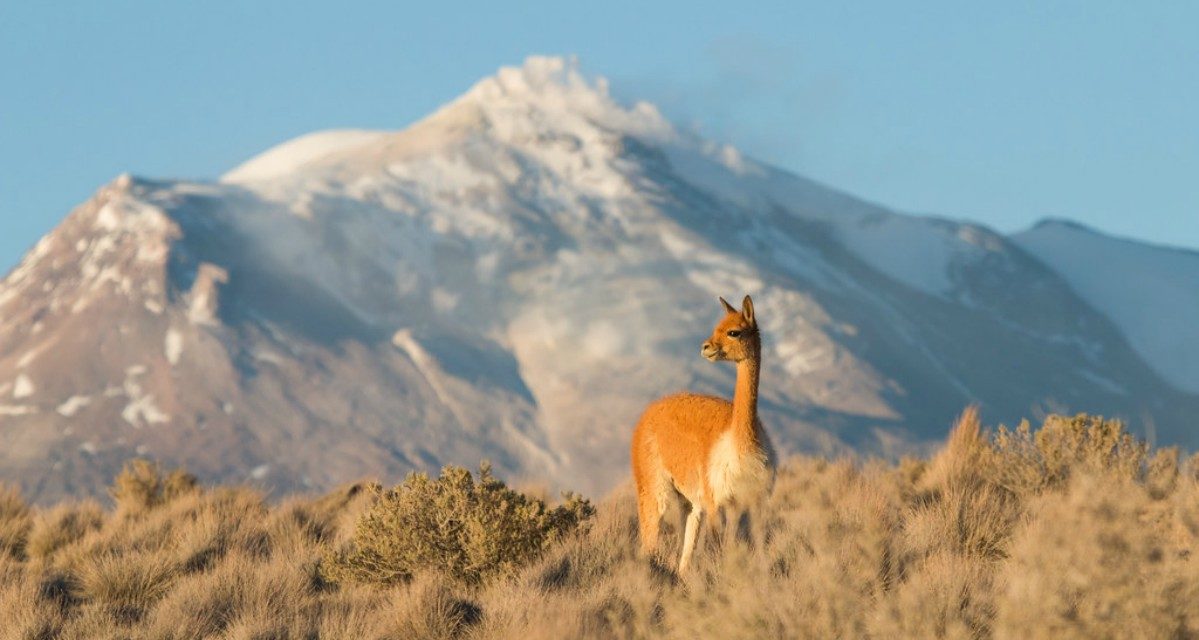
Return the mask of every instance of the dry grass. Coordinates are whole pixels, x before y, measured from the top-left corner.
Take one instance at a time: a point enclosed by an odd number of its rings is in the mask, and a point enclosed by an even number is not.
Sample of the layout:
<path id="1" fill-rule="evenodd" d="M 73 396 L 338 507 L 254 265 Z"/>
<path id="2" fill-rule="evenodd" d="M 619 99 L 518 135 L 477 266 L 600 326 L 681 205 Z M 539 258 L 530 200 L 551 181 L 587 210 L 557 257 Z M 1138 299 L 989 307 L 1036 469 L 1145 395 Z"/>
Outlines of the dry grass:
<path id="1" fill-rule="evenodd" d="M 940 452 L 928 461 L 905 460 L 897 464 L 794 458 L 782 467 L 774 492 L 761 512 L 702 548 L 692 572 L 679 576 L 671 569 L 678 546 L 678 527 L 668 527 L 662 557 L 637 558 L 635 508 L 627 488 L 603 500 L 583 531 L 521 548 L 534 550 L 497 572 L 482 569 L 466 581 L 421 562 L 410 563 L 395 584 L 329 583 L 324 562 L 355 543 L 356 532 L 385 504 L 386 493 L 358 484 L 318 498 L 295 497 L 272 506 L 251 489 L 199 489 L 184 475 L 137 463 L 114 486 L 115 508 L 108 512 L 89 502 L 30 509 L 12 489 L 0 488 L 0 638 L 9 638 L 583 638 L 1097 638 L 1199 638 L 1199 467 L 1171 450 L 1150 451 L 1114 423 L 1086 417 L 1048 419 L 1043 427 L 986 432 L 967 411 Z M 426 505 L 424 514 L 407 514 L 396 527 L 458 531 L 454 511 Z M 394 533 L 426 545 L 446 540 L 441 534 L 412 537 L 412 530 Z M 437 552 L 459 559 L 461 549 L 447 548 Z"/>

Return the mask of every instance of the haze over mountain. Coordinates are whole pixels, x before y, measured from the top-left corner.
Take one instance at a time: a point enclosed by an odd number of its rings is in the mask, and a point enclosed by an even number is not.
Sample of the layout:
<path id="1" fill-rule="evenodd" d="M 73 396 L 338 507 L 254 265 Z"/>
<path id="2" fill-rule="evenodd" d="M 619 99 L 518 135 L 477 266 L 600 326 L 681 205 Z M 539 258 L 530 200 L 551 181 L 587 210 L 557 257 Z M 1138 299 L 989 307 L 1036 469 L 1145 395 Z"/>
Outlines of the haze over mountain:
<path id="1" fill-rule="evenodd" d="M 394 479 L 409 470 L 490 459 L 499 472 L 598 493 L 625 478 L 630 430 L 646 401 L 680 388 L 730 394 L 734 369 L 705 362 L 697 351 L 720 311 L 715 297 L 753 294 L 765 337 L 761 414 L 780 449 L 893 455 L 943 437 L 951 418 L 968 403 L 979 403 L 988 422 L 1008 422 L 1050 411 L 1082 411 L 1127 417 L 1159 443 L 1197 444 L 1192 420 L 1199 408 L 1199 254 L 1118 240 L 1069 223 L 1048 222 L 1009 238 L 977 224 L 899 214 L 758 162 L 672 126 L 652 105 L 621 106 L 610 98 L 603 79 L 589 80 L 563 58 L 530 58 L 522 67 L 504 69 L 405 131 L 328 131 L 289 141 L 233 169 L 216 182 L 164 181 L 122 176 L 102 188 L 32 249 L 0 285 L 0 478 L 16 482 L 38 500 L 99 493 L 124 460 L 136 454 L 185 465 L 206 480 L 257 481 L 279 492 L 320 487 L 368 475 Z"/>

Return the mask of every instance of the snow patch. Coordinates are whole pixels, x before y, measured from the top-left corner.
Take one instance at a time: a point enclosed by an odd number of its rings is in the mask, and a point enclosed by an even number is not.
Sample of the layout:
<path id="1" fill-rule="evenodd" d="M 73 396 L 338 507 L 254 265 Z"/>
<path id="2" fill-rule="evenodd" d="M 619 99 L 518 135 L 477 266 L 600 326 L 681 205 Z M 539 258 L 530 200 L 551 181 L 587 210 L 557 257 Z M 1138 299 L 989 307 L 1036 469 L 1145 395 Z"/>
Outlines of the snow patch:
<path id="1" fill-rule="evenodd" d="M 36 387 L 31 379 L 25 374 L 20 374 L 16 379 L 14 385 L 12 395 L 13 399 L 20 399 L 28 397 L 32 395 L 36 392 Z"/>
<path id="2" fill-rule="evenodd" d="M 263 349 L 258 349 L 253 352 L 253 356 L 257 361 L 264 362 L 277 366 L 283 366 L 285 363 L 284 359 L 276 353 Z"/>
<path id="3" fill-rule="evenodd" d="M 182 334 L 177 330 L 173 328 L 167 331 L 164 342 L 164 352 L 167 359 L 172 366 L 178 363 L 184 347 Z"/>
<path id="4" fill-rule="evenodd" d="M 416 339 L 410 330 L 402 329 L 393 334 L 392 343 L 406 354 L 421 373 L 438 399 L 458 420 L 462 424 L 469 424 L 464 419 L 457 402 L 443 383 L 441 370 L 436 360 Z"/>
<path id="5" fill-rule="evenodd" d="M 1087 380 L 1108 391 L 1114 394 L 1128 396 L 1129 392 L 1126 388 L 1107 377 L 1085 369 L 1077 369 L 1078 373 Z"/>
<path id="6" fill-rule="evenodd" d="M 71 310 L 72 315 L 76 315 L 86 309 L 91 304 L 92 300 L 92 296 L 84 296 L 75 301 L 72 305 Z"/>
<path id="7" fill-rule="evenodd" d="M 139 428 L 146 425 L 165 423 L 170 422 L 170 415 L 158 408 L 153 395 L 131 397 L 131 402 L 121 411 L 122 418 L 131 425 Z"/>
<path id="8" fill-rule="evenodd" d="M 28 405 L 0 405 L 0 416 L 17 416 L 33 414 L 38 412 L 37 407 Z"/>
<path id="9" fill-rule="evenodd" d="M 457 307 L 461 296 L 459 294 L 440 288 L 435 288 L 432 292 L 431 296 L 434 309 L 442 313 L 450 313 Z"/>
<path id="10" fill-rule="evenodd" d="M 895 215 L 887 215 L 844 226 L 839 238 L 855 255 L 880 273 L 921 292 L 942 298 L 952 292 L 954 284 L 950 277 L 951 265 L 955 261 L 984 251 L 982 234 L 963 231 L 961 227 L 932 220 Z"/>
<path id="11" fill-rule="evenodd" d="M 308 134 L 280 144 L 256 156 L 221 176 L 220 181 L 226 183 L 240 183 L 262 181 L 291 174 L 307 164 L 334 153 L 351 149 L 379 140 L 389 134 L 385 132 L 362 130 L 330 130 Z"/>
<path id="12" fill-rule="evenodd" d="M 52 338 L 33 348 L 23 354 L 16 364 L 18 369 L 25 368 L 56 343 L 58 341 Z M 37 333 L 35 330 L 33 333 Z"/>
<path id="13" fill-rule="evenodd" d="M 202 263 L 199 268 L 197 275 L 189 293 L 190 301 L 188 309 L 188 318 L 192 323 L 202 325 L 215 324 L 218 310 L 219 298 L 219 287 L 228 282 L 228 273 L 225 269 L 209 263 Z"/>
<path id="14" fill-rule="evenodd" d="M 145 394 L 140 384 L 135 378 L 145 373 L 147 369 L 144 365 L 134 365 L 126 369 L 126 378 L 123 385 L 123 390 L 129 401 L 121 414 L 123 419 L 131 425 L 138 428 L 149 425 L 170 422 L 170 415 L 162 411 L 155 403 L 155 397 L 151 394 Z"/>
<path id="15" fill-rule="evenodd" d="M 264 464 L 255 467 L 250 473 L 250 477 L 255 480 L 261 480 L 267 476 L 270 470 L 270 465 Z"/>
<path id="16" fill-rule="evenodd" d="M 77 395 L 71 397 L 65 401 L 56 408 L 57 413 L 66 417 L 73 417 L 81 409 L 91 403 L 91 397 Z"/>
<path id="17" fill-rule="evenodd" d="M 120 217 L 116 211 L 112 202 L 107 203 L 97 212 L 94 223 L 95 228 L 105 231 L 116 231 L 120 226 Z"/>

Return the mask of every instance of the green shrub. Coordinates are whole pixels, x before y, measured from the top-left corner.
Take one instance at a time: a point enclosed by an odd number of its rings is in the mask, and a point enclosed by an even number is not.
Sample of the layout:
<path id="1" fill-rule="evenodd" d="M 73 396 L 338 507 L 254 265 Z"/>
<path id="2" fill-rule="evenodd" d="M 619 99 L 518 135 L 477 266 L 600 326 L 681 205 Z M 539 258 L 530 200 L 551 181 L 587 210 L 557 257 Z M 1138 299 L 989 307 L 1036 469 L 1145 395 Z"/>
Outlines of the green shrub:
<path id="1" fill-rule="evenodd" d="M 489 465 L 482 464 L 477 482 L 467 469 L 447 465 L 437 480 L 420 473 L 410 475 L 403 484 L 385 492 L 376 488 L 376 500 L 359 521 L 348 545 L 324 558 L 322 574 L 333 582 L 355 581 L 391 584 L 408 580 L 420 570 L 438 570 L 467 583 L 481 583 L 485 578 L 510 571 L 538 557 L 550 544 L 576 528 L 595 513 L 590 502 L 578 496 L 567 493 L 565 503 L 550 509 L 543 501 L 513 490 L 491 475 Z"/>

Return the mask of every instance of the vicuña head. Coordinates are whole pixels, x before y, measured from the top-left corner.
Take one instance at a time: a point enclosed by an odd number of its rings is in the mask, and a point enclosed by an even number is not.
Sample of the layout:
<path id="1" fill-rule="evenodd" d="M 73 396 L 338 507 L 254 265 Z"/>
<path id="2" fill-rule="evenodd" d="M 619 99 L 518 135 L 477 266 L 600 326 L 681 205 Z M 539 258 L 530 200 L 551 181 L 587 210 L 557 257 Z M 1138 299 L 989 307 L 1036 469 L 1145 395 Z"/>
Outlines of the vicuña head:
<path id="1" fill-rule="evenodd" d="M 728 360 L 738 362 L 751 358 L 760 358 L 760 340 L 751 298 L 746 296 L 743 303 L 743 310 L 739 311 L 733 307 L 722 296 L 719 300 L 726 312 L 725 316 L 717 323 L 710 338 L 701 345 L 701 355 L 710 361 Z"/>
<path id="2" fill-rule="evenodd" d="M 645 410 L 634 432 L 631 454 L 637 493 L 642 552 L 651 554 L 656 548 L 660 521 L 671 500 L 680 495 L 691 505 L 684 524 L 684 541 L 678 571 L 686 570 L 695 546 L 700 520 L 706 517 L 712 530 L 716 530 L 718 510 L 730 504 L 746 504 L 767 491 L 773 481 L 774 453 L 757 416 L 757 400 L 761 355 L 761 340 L 752 301 L 747 295 L 739 311 L 720 297 L 725 315 L 718 321 L 711 336 L 701 345 L 701 356 L 711 361 L 729 360 L 737 364 L 737 378 L 732 402 L 714 396 L 682 393 L 658 399 Z"/>

